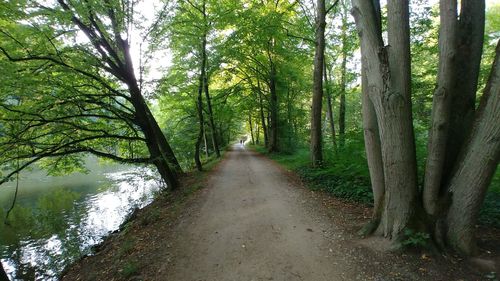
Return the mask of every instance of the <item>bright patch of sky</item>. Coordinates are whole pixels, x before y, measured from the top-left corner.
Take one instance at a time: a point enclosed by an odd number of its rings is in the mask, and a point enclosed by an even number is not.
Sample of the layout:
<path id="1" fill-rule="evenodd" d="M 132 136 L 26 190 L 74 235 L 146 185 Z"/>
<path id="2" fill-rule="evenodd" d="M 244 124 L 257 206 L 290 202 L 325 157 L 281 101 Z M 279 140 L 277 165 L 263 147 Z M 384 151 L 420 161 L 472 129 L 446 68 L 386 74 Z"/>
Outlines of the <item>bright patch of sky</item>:
<path id="1" fill-rule="evenodd" d="M 129 41 L 131 45 L 130 50 L 137 78 L 144 81 L 144 87 L 147 92 L 153 90 L 154 82 L 162 78 L 165 70 L 172 65 L 172 53 L 168 48 L 155 50 L 153 53 L 148 53 L 149 46 L 147 37 L 144 30 L 131 29 Z M 164 4 L 159 0 L 143 0 L 134 8 L 134 12 L 137 13 L 136 18 L 140 18 L 141 22 L 141 27 L 145 27 L 147 29 L 152 26 L 157 18 L 157 16 L 164 7 Z M 142 74 L 140 68 L 141 66 L 145 67 Z"/>

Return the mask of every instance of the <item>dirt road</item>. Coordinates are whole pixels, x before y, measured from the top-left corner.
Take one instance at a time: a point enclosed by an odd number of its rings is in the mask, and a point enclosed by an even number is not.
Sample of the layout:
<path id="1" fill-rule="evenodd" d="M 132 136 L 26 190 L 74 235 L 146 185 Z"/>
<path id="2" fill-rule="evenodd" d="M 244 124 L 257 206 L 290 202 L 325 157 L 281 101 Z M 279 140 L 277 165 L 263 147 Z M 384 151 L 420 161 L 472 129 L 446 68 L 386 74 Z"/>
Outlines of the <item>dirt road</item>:
<path id="1" fill-rule="evenodd" d="M 171 258 L 172 262 L 166 272 L 169 280 L 185 281 L 260 280 L 315 280 L 354 280 L 352 264 L 348 266 L 343 261 L 343 254 L 337 251 L 336 240 L 340 235 L 336 235 L 334 227 L 307 205 L 301 190 L 294 185 L 280 168 L 275 164 L 238 144 L 233 147 L 209 181 L 210 187 L 199 210 L 179 224 L 176 230 L 178 240 L 172 242 L 174 253 Z"/>
<path id="2" fill-rule="evenodd" d="M 214 171 L 210 172 L 207 182 L 195 178 L 185 179 L 184 187 L 167 197 L 160 196 L 150 205 L 138 212 L 123 231 L 110 236 L 94 254 L 83 258 L 69 268 L 62 280 L 94 281 L 99 280 L 220 281 L 255 281 L 264 280 L 287 281 L 334 281 L 339 280 L 406 281 L 491 280 L 460 256 L 421 251 L 387 251 L 390 247 L 388 240 L 378 237 L 361 239 L 354 234 L 368 222 L 371 211 L 368 207 L 339 200 L 323 192 L 314 192 L 303 187 L 293 174 L 284 170 L 270 160 L 237 144 L 225 156 Z M 492 245 L 498 245 L 498 232 L 490 232 L 495 239 L 485 240 Z M 497 256 L 496 252 L 487 252 L 491 256 Z"/>

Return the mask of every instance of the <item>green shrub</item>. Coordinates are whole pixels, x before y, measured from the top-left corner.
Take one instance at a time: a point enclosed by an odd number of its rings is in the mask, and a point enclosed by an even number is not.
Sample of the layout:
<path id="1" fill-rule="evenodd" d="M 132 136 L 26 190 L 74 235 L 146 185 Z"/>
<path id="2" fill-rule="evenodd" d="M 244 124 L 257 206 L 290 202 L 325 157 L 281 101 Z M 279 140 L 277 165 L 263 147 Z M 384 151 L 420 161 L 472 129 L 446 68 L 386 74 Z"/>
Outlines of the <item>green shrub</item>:
<path id="1" fill-rule="evenodd" d="M 427 247 L 429 242 L 430 236 L 428 233 L 414 231 L 414 230 L 408 228 L 404 230 L 404 239 L 401 243 L 402 246 L 406 248 L 423 248 Z"/>
<path id="2" fill-rule="evenodd" d="M 479 215 L 479 223 L 485 225 L 500 228 L 500 193 L 494 192 L 488 192 L 487 194 Z"/>
<path id="3" fill-rule="evenodd" d="M 128 278 L 138 274 L 139 267 L 136 262 L 132 261 L 127 261 L 123 266 L 121 273 L 123 277 Z"/>

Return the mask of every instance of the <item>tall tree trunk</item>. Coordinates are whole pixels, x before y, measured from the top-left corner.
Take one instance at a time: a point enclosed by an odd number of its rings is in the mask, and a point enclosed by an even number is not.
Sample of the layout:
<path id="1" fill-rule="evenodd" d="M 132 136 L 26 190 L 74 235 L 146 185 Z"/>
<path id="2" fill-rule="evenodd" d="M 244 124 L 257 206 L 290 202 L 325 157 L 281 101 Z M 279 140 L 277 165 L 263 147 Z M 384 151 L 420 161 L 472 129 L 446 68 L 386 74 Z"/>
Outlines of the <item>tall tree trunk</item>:
<path id="1" fill-rule="evenodd" d="M 375 110 L 369 96 L 369 90 L 366 75 L 364 70 L 365 66 L 362 67 L 362 110 L 363 118 L 364 138 L 365 148 L 369 170 L 374 200 L 374 205 L 372 217 L 372 221 L 364 231 L 366 235 L 373 232 L 380 222 L 383 209 L 383 203 L 385 192 L 385 186 L 383 166 L 382 155 L 379 132 Z M 362 60 L 363 65 L 365 64 Z"/>
<path id="2" fill-rule="evenodd" d="M 417 178 L 416 161 L 411 110 L 409 32 L 409 4 L 407 0 L 389 0 L 387 5 L 388 9 L 388 36 L 390 48 L 384 47 L 378 23 L 378 15 L 374 5 L 371 1 L 353 0 L 353 13 L 360 36 L 362 55 L 365 60 L 365 68 L 367 80 L 370 91 L 369 95 L 375 110 L 380 134 L 385 186 L 384 205 L 380 223 L 377 232 L 387 237 L 394 238 L 399 238 L 403 230 L 413 220 L 417 206 Z"/>
<path id="3" fill-rule="evenodd" d="M 202 100 L 202 96 L 206 81 L 206 56 L 204 55 L 206 47 L 206 39 L 205 36 L 202 40 L 201 49 L 202 56 L 201 57 L 200 69 L 198 89 L 197 100 L 197 111 L 199 122 L 199 131 L 196 143 L 195 144 L 195 149 L 194 158 L 196 166 L 199 171 L 202 171 L 202 164 L 200 158 L 200 148 L 203 136 L 204 128 L 203 104 Z"/>
<path id="4" fill-rule="evenodd" d="M 293 117 L 292 110 L 293 102 L 290 93 L 291 91 L 293 97 L 293 87 L 291 90 L 291 83 L 287 83 L 287 100 L 286 98 L 287 105 L 287 133 L 288 145 L 292 145 L 292 138 L 296 136 L 296 134 L 293 127 Z"/>
<path id="5" fill-rule="evenodd" d="M 251 142 L 253 146 L 255 143 L 253 130 L 252 117 L 250 111 L 249 114 L 248 119 L 249 123 L 251 138 Z"/>
<path id="6" fill-rule="evenodd" d="M 128 85 L 131 95 L 131 100 L 135 110 L 136 110 L 136 119 L 145 137 L 147 146 L 151 156 L 154 160 L 153 162 L 158 169 L 162 177 L 166 182 L 168 187 L 175 190 L 178 186 L 177 172 L 181 172 L 179 163 L 178 162 L 162 132 L 140 93 L 137 84 L 132 83 Z"/>
<path id="7" fill-rule="evenodd" d="M 458 156 L 464 145 L 472 127 L 474 120 L 475 103 L 483 44 L 484 37 L 485 15 L 485 0 L 461 0 L 461 5 L 456 40 L 455 69 L 456 80 L 453 89 L 453 95 L 451 99 L 451 108 L 449 132 L 447 142 L 447 149 L 444 170 L 444 177 L 448 182 Z"/>
<path id="8" fill-rule="evenodd" d="M 123 68 L 123 76 L 126 80 L 131 98 L 131 102 L 136 112 L 136 118 L 141 129 L 145 136 L 148 149 L 151 155 L 155 159 L 153 162 L 158 169 L 162 177 L 171 189 L 176 189 L 178 185 L 177 173 L 182 173 L 182 170 L 178 161 L 174 153 L 144 99 L 138 85 L 134 72 L 128 44 L 122 40 L 124 57 L 125 61 Z"/>
<path id="9" fill-rule="evenodd" d="M 129 44 L 125 41 L 120 39 L 122 44 L 123 52 L 124 56 L 123 77 L 126 78 L 127 84 L 131 97 L 132 103 L 137 112 L 137 118 L 141 118 L 146 121 L 147 125 L 152 132 L 152 136 L 157 144 L 162 155 L 166 158 L 173 169 L 173 174 L 182 173 L 182 169 L 171 147 L 149 108 L 146 103 L 138 85 L 133 66 L 132 59 L 130 55 Z"/>
<path id="10" fill-rule="evenodd" d="M 263 132 L 264 138 L 265 147 L 268 148 L 269 146 L 268 128 L 267 128 L 266 124 L 266 120 L 264 112 L 263 104 L 263 100 L 262 93 L 260 85 L 260 81 L 258 81 L 258 89 L 259 103 L 259 107 L 261 119 L 262 128 Z"/>
<path id="11" fill-rule="evenodd" d="M 324 57 L 325 41 L 326 13 L 325 0 L 317 0 L 316 9 L 317 7 L 316 16 L 315 54 L 314 60 L 313 81 L 312 112 L 311 113 L 311 133 L 310 146 L 311 166 L 316 167 L 321 166 L 323 161 L 322 148 L 322 130 L 321 126 L 322 112 L 323 88 L 323 77 Z"/>
<path id="12" fill-rule="evenodd" d="M 129 48 L 128 41 L 123 39 L 119 28 L 120 24 L 114 14 L 114 7 L 110 6 L 108 11 L 113 29 L 113 33 L 107 36 L 101 31 L 96 17 L 93 13 L 89 13 L 82 18 L 74 11 L 74 7 L 72 3 L 67 3 L 63 0 L 57 0 L 62 9 L 70 15 L 71 20 L 87 37 L 94 47 L 100 54 L 102 60 L 106 62 L 108 68 L 100 68 L 105 72 L 124 82 L 129 87 L 130 100 L 135 111 L 134 113 L 137 123 L 145 137 L 147 146 L 154 163 L 169 187 L 173 189 L 178 186 L 177 178 L 177 174 L 182 172 L 181 168 L 169 144 L 145 101 L 135 75 Z"/>
<path id="13" fill-rule="evenodd" d="M 440 49 L 440 58 L 438 78 L 438 87 L 434 95 L 433 105 L 432 126 L 429 133 L 428 156 L 426 168 L 424 191 L 424 206 L 427 213 L 435 220 L 448 205 L 443 203 L 446 199 L 446 189 L 461 150 L 471 129 L 474 116 L 474 108 L 483 41 L 484 29 L 484 1 L 473 1 L 463 0 L 461 4 L 461 13 L 459 18 L 457 14 L 457 1 L 440 1 L 440 14 L 441 20 L 439 41 Z"/>
<path id="14" fill-rule="evenodd" d="M 266 120 L 267 122 L 267 133 L 269 140 L 269 145 L 268 149 L 269 149 L 271 145 L 270 146 L 272 136 L 271 135 L 272 133 L 271 128 L 272 124 L 271 119 L 271 113 L 269 109 L 267 112 Z"/>
<path id="15" fill-rule="evenodd" d="M 476 246 L 474 237 L 476 224 L 482 202 L 500 159 L 500 44 L 500 40 L 496 47 L 496 56 L 485 91 L 482 98 L 477 117 L 468 142 L 449 184 L 449 191 L 451 195 L 451 204 L 447 218 L 447 240 L 454 248 L 466 254 L 475 254 Z"/>
<path id="16" fill-rule="evenodd" d="M 453 94 L 453 85 L 455 82 L 455 63 L 457 50 L 456 47 L 457 21 L 457 0 L 452 1 L 440 1 L 440 16 L 439 49 L 440 55 L 439 59 L 438 82 L 433 98 L 432 115 L 432 121 L 431 128 L 429 132 L 428 153 L 424 182 L 423 195 L 423 205 L 428 215 L 437 219 L 438 211 L 438 207 L 444 205 L 440 197 L 441 193 L 446 151 L 446 143 L 448 138 L 450 113 L 452 109 L 451 102 Z"/>
<path id="17" fill-rule="evenodd" d="M 343 3 L 342 14 L 342 29 L 341 33 L 342 47 L 341 78 L 340 85 L 340 93 L 339 116 L 339 142 L 341 147 L 343 147 L 345 143 L 346 116 L 346 92 L 347 56 L 347 16 L 348 10 Z"/>
<path id="18" fill-rule="evenodd" d="M 335 129 L 335 125 L 333 111 L 332 98 L 332 94 L 328 76 L 326 59 L 325 57 L 323 73 L 326 92 L 327 98 L 327 118 L 329 121 L 329 125 L 331 133 L 333 147 L 335 151 L 337 150 L 336 135 Z"/>
<path id="19" fill-rule="evenodd" d="M 204 84 L 206 100 L 207 100 L 207 105 L 209 118 L 209 122 L 211 129 L 211 135 L 213 147 L 217 157 L 218 159 L 220 156 L 220 151 L 216 135 L 217 137 L 216 127 L 214 122 L 212 105 L 211 102 L 211 98 L 209 94 L 208 81 L 207 77 L 206 76 L 208 74 L 205 74 L 205 82 Z"/>
<path id="20" fill-rule="evenodd" d="M 207 139 L 205 126 L 204 125 L 203 132 L 203 137 L 204 145 L 205 153 L 205 157 L 207 158 L 209 157 L 209 153 Z"/>
<path id="21" fill-rule="evenodd" d="M 428 154 L 424 181 L 423 196 L 423 206 L 431 221 L 435 241 L 442 246 L 449 244 L 463 252 L 469 252 L 474 248 L 472 241 L 473 235 L 469 235 L 468 240 L 464 240 L 462 244 L 448 241 L 446 215 L 451 202 L 449 186 L 453 173 L 461 163 L 459 155 L 466 152 L 467 138 L 472 128 L 474 117 L 474 108 L 482 49 L 485 18 L 484 14 L 485 6 L 484 1 L 477 1 L 463 0 L 461 4 L 461 15 L 457 16 L 457 1 L 440 1 L 440 27 L 439 42 L 440 54 L 438 78 L 438 87 L 434 95 L 432 117 L 432 126 L 429 133 Z M 469 245 L 469 249 L 464 249 L 465 244 Z M 477 198 L 483 198 L 479 194 Z M 474 218 L 469 218 L 469 222 Z"/>
<path id="22" fill-rule="evenodd" d="M 256 144 L 259 145 L 260 143 L 260 127 L 258 123 L 255 124 L 256 128 Z"/>
<path id="23" fill-rule="evenodd" d="M 216 157 L 219 158 L 220 154 L 219 146 L 217 140 L 217 132 L 213 116 L 213 111 L 211 102 L 211 98 L 209 93 L 208 72 L 207 66 L 208 62 L 206 46 L 207 42 L 207 33 L 209 28 L 206 10 L 206 2 L 207 1 L 203 0 L 202 7 L 202 11 L 203 18 L 205 25 L 205 29 L 203 35 L 203 39 L 202 37 L 203 43 L 201 53 L 202 57 L 204 72 L 203 81 L 204 79 L 203 88 L 206 99 L 209 119 L 209 123 L 211 130 L 211 136 L 213 148 L 216 154 Z"/>
<path id="24" fill-rule="evenodd" d="M 271 118 L 270 126 L 270 133 L 269 152 L 279 152 L 278 139 L 278 109 L 279 111 L 278 104 L 278 99 L 276 87 L 276 67 L 273 61 L 270 58 L 270 75 L 269 79 L 270 97 L 270 120 Z"/>

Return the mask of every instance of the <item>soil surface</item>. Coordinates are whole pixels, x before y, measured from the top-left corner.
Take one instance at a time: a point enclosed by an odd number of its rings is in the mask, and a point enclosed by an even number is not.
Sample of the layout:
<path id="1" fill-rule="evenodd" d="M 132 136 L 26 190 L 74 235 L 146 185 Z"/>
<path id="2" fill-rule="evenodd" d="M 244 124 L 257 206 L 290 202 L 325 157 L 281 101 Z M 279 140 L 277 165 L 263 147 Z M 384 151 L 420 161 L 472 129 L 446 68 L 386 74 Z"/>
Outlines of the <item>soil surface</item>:
<path id="1" fill-rule="evenodd" d="M 239 145 L 235 145 L 232 150 L 227 152 L 224 159 L 201 186 L 200 190 L 191 195 L 193 190 L 158 200 L 137 214 L 135 219 L 121 232 L 108 239 L 98 250 L 96 255 L 84 258 L 71 267 L 62 280 L 156 280 L 195 281 L 308 280 L 312 281 L 339 280 L 494 280 L 495 274 L 477 270 L 477 266 L 456 256 L 418 251 L 387 251 L 390 247 L 384 239 L 375 238 L 361 239 L 354 234 L 369 219 L 370 209 L 336 199 L 320 192 L 313 192 L 303 187 L 300 181 L 292 174 L 266 158 Z M 491 249 L 483 261 L 494 267 L 496 251 Z M 191 184 L 196 186 L 196 180 L 191 180 Z"/>

